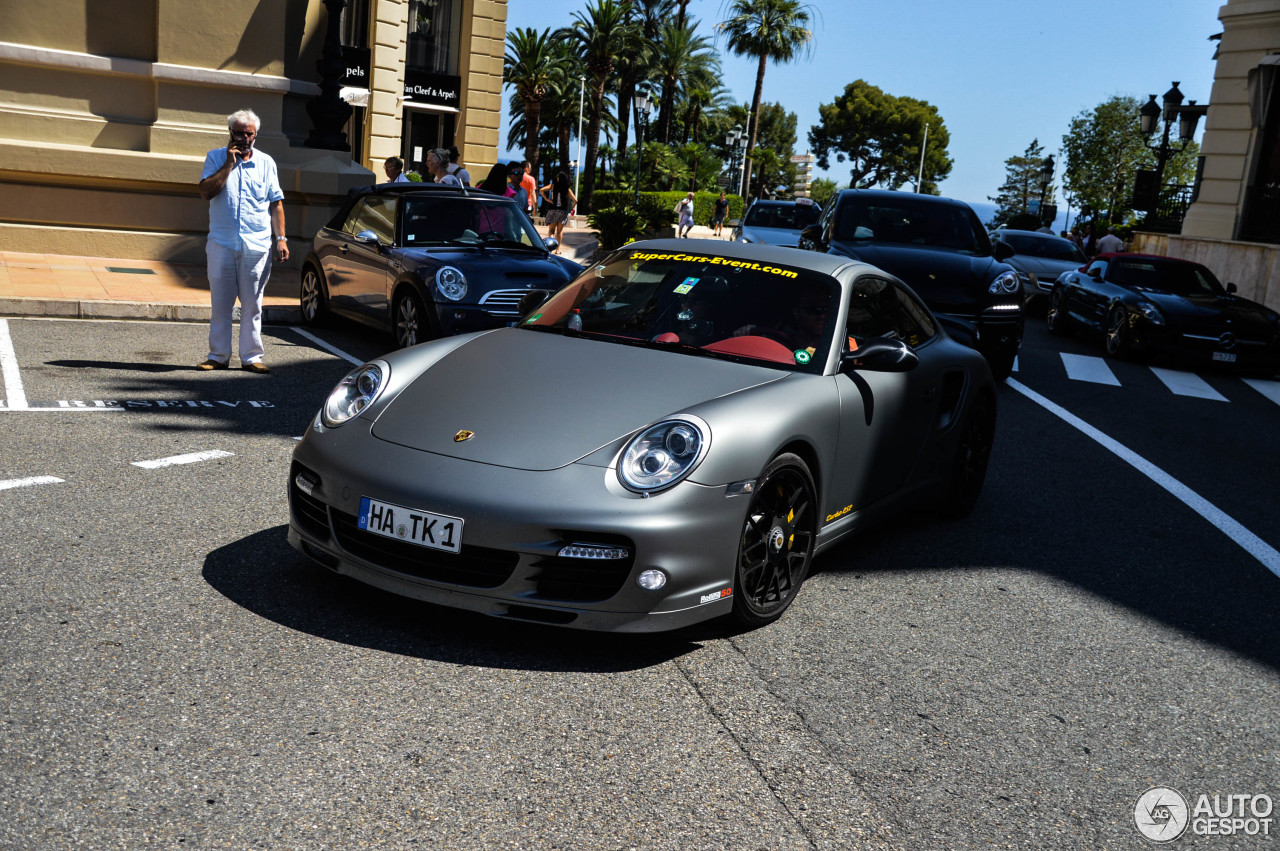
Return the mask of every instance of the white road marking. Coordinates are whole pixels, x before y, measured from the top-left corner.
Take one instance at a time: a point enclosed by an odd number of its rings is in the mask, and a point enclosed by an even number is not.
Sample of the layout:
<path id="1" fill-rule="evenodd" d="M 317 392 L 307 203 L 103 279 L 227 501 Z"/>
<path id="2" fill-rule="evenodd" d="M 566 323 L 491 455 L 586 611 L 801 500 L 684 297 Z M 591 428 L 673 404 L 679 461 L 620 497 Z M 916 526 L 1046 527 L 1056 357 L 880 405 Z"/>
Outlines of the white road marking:
<path id="1" fill-rule="evenodd" d="M 1015 359 L 1012 368 L 1012 372 L 1019 372 L 1019 357 L 1015 355 Z"/>
<path id="2" fill-rule="evenodd" d="M 1276 404 L 1280 404 L 1280 382 L 1276 381 L 1245 378 L 1244 382 L 1262 394 Z"/>
<path id="3" fill-rule="evenodd" d="M 1113 386 L 1121 386 L 1104 359 L 1097 357 L 1060 353 L 1069 379 Z"/>
<path id="4" fill-rule="evenodd" d="M 1188 372 L 1154 367 L 1148 367 L 1156 376 L 1175 395 L 1192 397 L 1227 402 L 1228 400 L 1217 392 L 1206 382 L 1196 374 Z"/>
<path id="5" fill-rule="evenodd" d="M 294 327 L 292 330 L 324 349 L 344 359 L 357 366 L 362 365 L 365 361 L 358 359 L 326 342 L 313 334 L 303 329 Z"/>
<path id="6" fill-rule="evenodd" d="M 210 450 L 201 452 L 191 453 L 146 461 L 130 462 L 135 466 L 146 469 L 156 469 L 170 466 L 197 463 L 202 461 L 231 456 L 235 453 L 221 450 Z"/>
<path id="7" fill-rule="evenodd" d="M 21 412 L 26 413 L 31 412 L 54 411 L 66 413 L 69 412 L 79 412 L 83 413 L 94 412 L 119 412 L 127 410 L 121 407 L 93 407 L 77 408 L 46 406 L 30 406 L 19 408 L 9 408 L 0 402 L 0 413 L 7 412 Z"/>
<path id="8" fill-rule="evenodd" d="M 7 320 L 0 318 L 0 376 L 2 376 L 5 392 L 6 406 L 7 410 L 23 410 L 27 408 L 27 401 L 20 377 L 19 369 L 10 334 Z"/>
<path id="9" fill-rule="evenodd" d="M 28 478 L 0 481 L 0 490 L 47 484 L 61 483 L 65 480 L 51 476 L 38 476 Z"/>
<path id="10" fill-rule="evenodd" d="M 1280 553 L 1227 514 L 1144 458 L 1051 401 L 1013 379 L 1009 379 L 1006 384 L 1095 441 L 1133 467 L 1212 524 L 1274 574 L 1280 578 Z"/>

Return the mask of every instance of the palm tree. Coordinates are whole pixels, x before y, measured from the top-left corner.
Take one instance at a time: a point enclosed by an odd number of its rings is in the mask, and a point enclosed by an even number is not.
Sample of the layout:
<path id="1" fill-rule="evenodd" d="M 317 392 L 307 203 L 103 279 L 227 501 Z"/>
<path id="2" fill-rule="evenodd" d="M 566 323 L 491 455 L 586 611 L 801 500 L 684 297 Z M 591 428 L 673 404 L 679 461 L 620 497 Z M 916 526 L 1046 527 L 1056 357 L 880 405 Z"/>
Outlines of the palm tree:
<path id="1" fill-rule="evenodd" d="M 634 95 L 638 85 L 650 77 L 655 49 L 663 25 L 671 16 L 676 0 L 622 0 L 627 10 L 627 20 L 636 25 L 629 45 L 617 59 L 615 66 L 617 73 L 617 96 L 619 129 L 618 142 L 618 155 L 620 160 L 627 156 L 631 112 Z"/>
<path id="2" fill-rule="evenodd" d="M 578 59 L 586 69 L 589 82 L 591 109 L 589 121 L 580 208 L 586 211 L 591 211 L 591 196 L 595 185 L 597 152 L 603 116 L 606 84 L 614 69 L 614 60 L 633 39 L 636 25 L 628 20 L 625 7 L 615 0 L 593 0 L 584 12 L 574 12 L 574 24 L 557 35 L 570 42 Z"/>
<path id="3" fill-rule="evenodd" d="M 563 66 L 557 59 L 557 50 L 548 28 L 540 33 L 532 28 L 519 28 L 507 34 L 507 48 L 504 59 L 503 79 L 505 84 L 513 86 L 522 105 L 525 124 L 524 139 L 525 157 L 531 164 L 536 175 L 539 153 L 539 139 L 541 128 L 541 106 L 550 89 L 558 83 L 564 74 Z"/>
<path id="4" fill-rule="evenodd" d="M 755 89 L 748 131 L 746 184 L 750 186 L 751 158 L 756 142 L 759 110 L 767 61 L 791 62 L 801 49 L 811 46 L 812 32 L 808 27 L 810 20 L 809 7 L 801 5 L 800 0 L 733 0 L 729 18 L 717 26 L 727 36 L 728 46 L 736 55 L 755 57 L 758 61 Z"/>
<path id="5" fill-rule="evenodd" d="M 667 25 L 663 27 L 655 68 L 661 76 L 661 95 L 658 129 L 655 139 L 670 144 L 677 92 L 681 81 L 715 59 L 715 54 L 710 40 L 695 33 L 697 22 L 695 21 L 686 26 Z"/>

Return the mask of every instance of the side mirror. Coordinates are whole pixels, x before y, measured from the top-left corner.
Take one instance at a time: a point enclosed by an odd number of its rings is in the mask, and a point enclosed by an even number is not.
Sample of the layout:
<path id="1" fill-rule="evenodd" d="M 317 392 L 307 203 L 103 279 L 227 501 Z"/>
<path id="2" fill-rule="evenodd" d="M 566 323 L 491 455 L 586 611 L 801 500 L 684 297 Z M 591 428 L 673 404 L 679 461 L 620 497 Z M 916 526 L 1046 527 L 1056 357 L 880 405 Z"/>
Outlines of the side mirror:
<path id="1" fill-rule="evenodd" d="M 378 237 L 372 230 L 364 230 L 357 233 L 355 236 L 356 241 L 367 244 L 376 245 L 380 244 Z"/>
<path id="2" fill-rule="evenodd" d="M 1089 271 L 1089 276 L 1093 281 L 1100 282 L 1104 280 L 1101 270 L 1095 269 Z"/>
<path id="3" fill-rule="evenodd" d="M 905 343 L 899 340 L 885 337 L 876 337 L 861 342 L 857 350 L 844 354 L 841 361 L 841 371 L 864 370 L 879 372 L 906 372 L 915 368 L 919 362 L 918 355 Z"/>
<path id="4" fill-rule="evenodd" d="M 1012 246 L 1003 241 L 996 241 L 993 247 L 993 256 L 998 261 L 1003 261 L 1015 255 L 1016 253 Z"/>
<path id="5" fill-rule="evenodd" d="M 741 223 L 741 219 L 730 219 L 725 222 L 725 225 L 731 228 L 735 228 L 739 227 Z"/>
<path id="6" fill-rule="evenodd" d="M 543 244 L 547 251 L 553 253 L 558 249 L 560 244 L 556 239 L 548 237 L 543 240 Z"/>
<path id="7" fill-rule="evenodd" d="M 815 244 L 821 244 L 823 241 L 823 227 L 819 224 L 811 224 L 802 229 L 801 234 L 801 238 Z"/>
<path id="8" fill-rule="evenodd" d="M 521 317 L 525 317 L 542 305 L 549 299 L 551 293 L 545 290 L 531 290 L 523 296 L 517 306 L 517 310 Z"/>
<path id="9" fill-rule="evenodd" d="M 1229 281 L 1226 286 L 1226 291 L 1230 294 L 1235 294 L 1238 290 L 1237 285 Z"/>

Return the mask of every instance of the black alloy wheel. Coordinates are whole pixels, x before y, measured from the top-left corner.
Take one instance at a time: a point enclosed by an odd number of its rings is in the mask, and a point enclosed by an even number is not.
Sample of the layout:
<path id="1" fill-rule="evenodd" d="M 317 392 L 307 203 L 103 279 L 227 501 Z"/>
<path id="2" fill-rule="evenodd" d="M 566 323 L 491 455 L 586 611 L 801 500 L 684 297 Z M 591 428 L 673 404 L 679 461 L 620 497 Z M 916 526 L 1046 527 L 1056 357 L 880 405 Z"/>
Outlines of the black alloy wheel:
<path id="1" fill-rule="evenodd" d="M 733 615 L 738 622 L 751 629 L 776 621 L 794 600 L 810 569 L 817 534 L 817 500 L 811 474 L 804 460 L 792 453 L 784 453 L 770 462 L 759 480 L 748 509 L 739 546 L 733 593 Z"/>
<path id="2" fill-rule="evenodd" d="M 962 428 L 956 450 L 949 479 L 945 485 L 946 489 L 938 506 L 940 513 L 953 519 L 960 519 L 969 515 L 975 506 L 983 488 L 994 440 L 995 422 L 994 408 L 988 399 L 978 399 L 974 404 Z"/>
<path id="3" fill-rule="evenodd" d="M 1131 344 L 1131 330 L 1128 312 L 1122 307 L 1118 305 L 1112 307 L 1107 317 L 1105 331 L 1106 354 L 1110 357 L 1117 359 L 1124 359 L 1130 354 Z"/>
<path id="4" fill-rule="evenodd" d="M 329 307 L 326 287 L 322 272 L 315 266 L 309 264 L 304 267 L 300 285 L 300 302 L 302 325 L 307 326 L 317 326 L 322 324 L 327 320 L 329 313 Z"/>
<path id="5" fill-rule="evenodd" d="M 1047 328 L 1051 334 L 1060 335 L 1066 335 L 1071 331 L 1065 308 L 1065 291 L 1060 287 L 1054 289 L 1050 294 L 1048 306 L 1046 310 L 1046 322 Z"/>
<path id="6" fill-rule="evenodd" d="M 429 331 L 430 325 L 421 300 L 413 289 L 406 286 L 397 291 L 392 310 L 392 327 L 393 341 L 398 348 L 406 348 L 431 339 Z"/>

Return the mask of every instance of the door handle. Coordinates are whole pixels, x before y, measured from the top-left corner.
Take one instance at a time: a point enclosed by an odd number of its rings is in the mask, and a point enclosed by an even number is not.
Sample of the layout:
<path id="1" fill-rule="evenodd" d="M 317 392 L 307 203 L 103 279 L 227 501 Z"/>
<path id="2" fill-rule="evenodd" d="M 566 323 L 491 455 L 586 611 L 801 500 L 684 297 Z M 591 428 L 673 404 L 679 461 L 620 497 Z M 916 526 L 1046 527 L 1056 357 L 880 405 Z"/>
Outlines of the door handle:
<path id="1" fill-rule="evenodd" d="M 349 248 L 348 244 L 342 243 L 339 247 L 340 252 L 345 254 L 348 252 Z"/>

